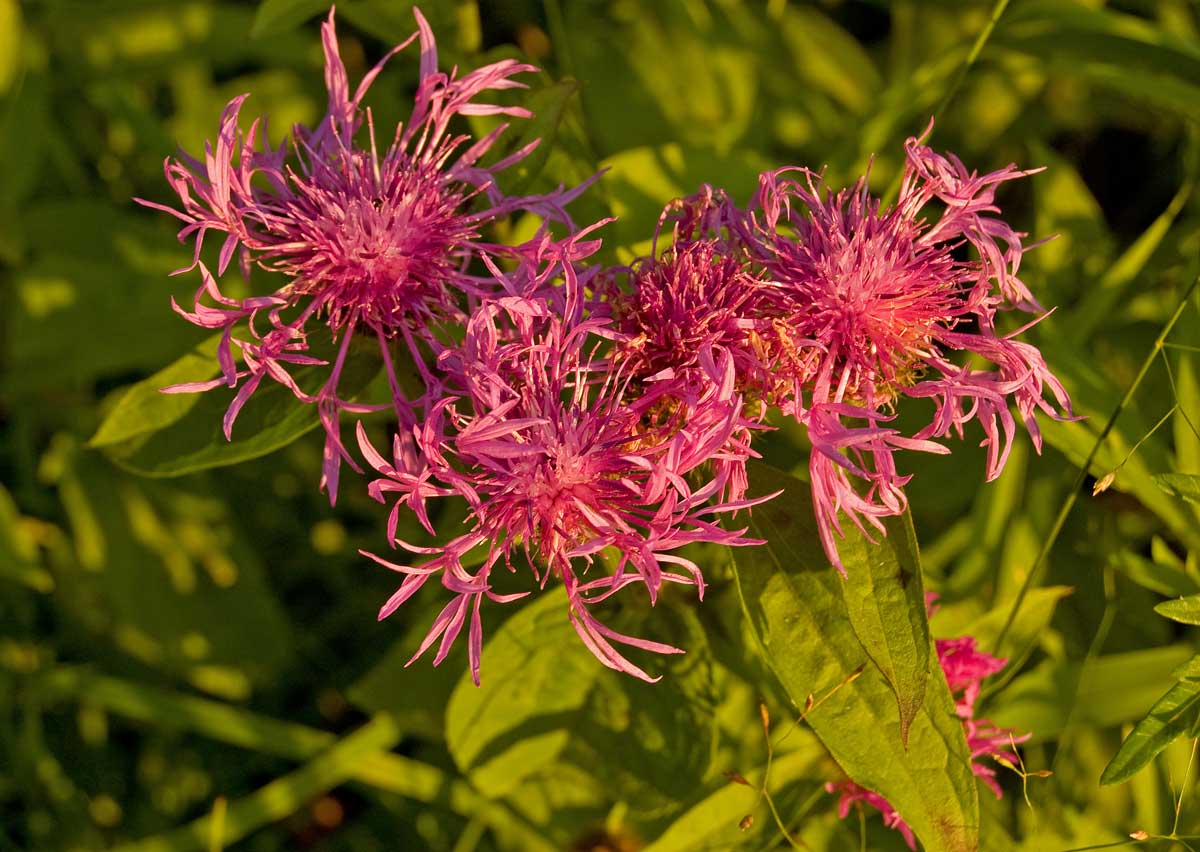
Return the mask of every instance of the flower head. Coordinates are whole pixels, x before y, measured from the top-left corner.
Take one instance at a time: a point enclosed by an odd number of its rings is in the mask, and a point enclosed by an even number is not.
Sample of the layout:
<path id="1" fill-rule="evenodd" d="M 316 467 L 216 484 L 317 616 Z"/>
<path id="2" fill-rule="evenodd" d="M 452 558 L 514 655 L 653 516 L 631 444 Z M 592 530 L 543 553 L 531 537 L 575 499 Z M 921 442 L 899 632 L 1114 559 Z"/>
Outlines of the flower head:
<path id="1" fill-rule="evenodd" d="M 748 253 L 733 236 L 731 225 L 737 212 L 724 193 L 705 186 L 695 196 L 675 201 L 663 211 L 654 243 L 656 249 L 663 225 L 672 224 L 671 243 L 660 253 L 636 260 L 630 267 L 609 270 L 599 289 L 619 333 L 613 342 L 613 357 L 630 380 L 633 394 L 644 392 L 660 400 L 658 407 L 669 415 L 681 404 L 693 404 L 721 376 L 714 368 L 714 358 L 728 359 L 733 367 L 733 385 L 743 401 L 746 428 L 732 437 L 731 452 L 724 454 L 729 495 L 734 500 L 744 496 L 747 485 L 745 458 L 758 456 L 749 449 L 752 429 L 761 429 L 779 377 L 769 306 L 774 295 L 761 273 L 752 267 Z"/>
<path id="2" fill-rule="evenodd" d="M 440 380 L 428 363 L 444 346 L 446 326 L 461 325 L 474 305 L 496 294 L 495 278 L 472 270 L 474 259 L 504 254 L 508 249 L 482 239 L 486 225 L 518 209 L 570 223 L 563 207 L 585 187 L 538 196 L 509 197 L 497 187 L 496 175 L 531 152 L 535 142 L 488 166 L 481 163 L 507 125 L 474 142 L 450 127 L 456 116 L 500 114 L 528 118 L 527 109 L 477 102 L 484 92 L 525 86 L 512 77 L 536 68 L 506 59 L 459 76 L 438 71 L 435 39 L 420 11 L 414 10 L 418 30 L 367 73 L 352 94 L 339 52 L 332 10 L 322 29 L 329 108 L 316 128 L 294 127 L 290 147 L 269 148 L 264 120 L 255 120 L 244 134 L 237 125 L 247 94 L 237 97 L 226 107 L 215 146 L 209 146 L 202 161 L 184 155 L 165 164 L 167 180 L 180 198 L 180 209 L 143 201 L 184 221 L 179 239 L 193 239 L 203 282 L 191 311 L 175 307 L 191 323 L 223 331 L 220 347 L 221 377 L 211 382 L 178 386 L 169 390 L 189 392 L 225 385 L 238 388 L 223 425 L 228 438 L 239 410 L 265 377 L 285 384 L 303 401 L 318 404 L 327 435 L 323 481 L 334 498 L 340 460 L 354 464 L 339 439 L 338 412 L 364 410 L 340 397 L 338 384 L 352 334 L 377 339 L 389 376 L 395 412 L 405 427 L 416 423 L 416 410 L 440 394 Z M 412 115 L 380 150 L 370 109 L 362 107 L 363 98 L 389 58 L 419 39 L 420 73 Z M 236 253 L 246 274 L 253 265 L 284 275 L 284 282 L 272 295 L 232 299 L 217 284 Z M 302 392 L 287 370 L 292 365 L 325 363 L 306 354 L 313 331 L 342 343 L 319 392 Z M 414 362 L 427 390 L 412 400 L 402 391 L 393 362 L 393 343 Z M 209 232 L 223 235 L 215 276 L 199 257 Z M 243 358 L 237 367 L 234 346 Z"/>
<path id="3" fill-rule="evenodd" d="M 409 567 L 371 558 L 408 576 L 379 614 L 385 618 L 435 574 L 454 596 L 413 659 L 442 639 L 434 664 L 442 661 L 471 609 L 470 666 L 478 683 L 481 636 L 479 609 L 483 597 L 502 603 L 527 594 L 502 595 L 493 590 L 492 573 L 500 564 L 512 571 L 527 567 L 542 586 L 555 576 L 566 586 L 570 620 L 584 644 L 607 666 L 647 680 L 653 679 L 614 648 L 613 642 L 661 653 L 678 653 L 679 649 L 615 632 L 597 620 L 589 608 L 629 585 L 642 584 L 653 604 L 665 582 L 694 585 L 702 596 L 705 581 L 698 565 L 675 551 L 689 543 L 752 544 L 740 531 L 722 530 L 713 517 L 758 501 L 720 501 L 727 473 L 719 466 L 696 486 L 688 482 L 704 462 L 730 452 L 731 437 L 744 428 L 729 357 L 703 359 L 715 373 L 705 392 L 663 420 L 646 416 L 658 401 L 653 390 L 631 397 L 621 363 L 603 355 L 616 333 L 603 316 L 585 316 L 580 284 L 571 258 L 561 255 L 556 262 L 565 280 L 561 313 L 542 300 L 511 296 L 479 308 L 469 320 L 463 346 L 442 356 L 454 386 L 413 432 L 423 466 L 416 471 L 382 458 L 359 429 L 363 452 L 381 477 L 371 487 L 377 499 L 392 493 L 415 510 L 432 535 L 424 500 L 455 493 L 469 504 L 468 531 L 436 547 L 417 547 L 394 539 L 393 543 L 429 558 L 422 566 Z M 478 548 L 487 549 L 480 568 L 468 571 L 463 556 Z"/>
<path id="4" fill-rule="evenodd" d="M 996 329 L 996 316 L 1002 310 L 1041 311 L 1017 273 L 1024 237 L 996 216 L 995 191 L 1000 184 L 1032 173 L 1010 166 L 980 177 L 951 155 L 938 155 L 917 139 L 909 139 L 899 200 L 887 209 L 868 193 L 865 177 L 852 188 L 836 193 L 823 192 L 820 177 L 807 169 L 787 168 L 764 174 L 742 229 L 743 238 L 783 296 L 783 323 L 808 345 L 803 391 L 782 403 L 784 410 L 806 425 L 813 445 L 810 467 L 825 552 L 840 569 L 835 539 L 842 511 L 862 530 L 865 522 L 882 531 L 881 518 L 904 511 L 907 477 L 899 474 L 892 456 L 897 449 L 944 453 L 948 450 L 930 439 L 959 434 L 970 420 L 980 421 L 988 450 L 987 478 L 1000 475 L 1016 430 L 1008 405 L 1013 401 L 1038 450 L 1041 445 L 1035 411 L 1060 419 L 1071 417 L 1069 397 L 1036 348 Z M 938 405 L 930 424 L 910 437 L 887 425 L 903 397 L 933 398 Z M 994 370 L 956 364 L 955 353 L 972 353 L 994 364 Z"/>

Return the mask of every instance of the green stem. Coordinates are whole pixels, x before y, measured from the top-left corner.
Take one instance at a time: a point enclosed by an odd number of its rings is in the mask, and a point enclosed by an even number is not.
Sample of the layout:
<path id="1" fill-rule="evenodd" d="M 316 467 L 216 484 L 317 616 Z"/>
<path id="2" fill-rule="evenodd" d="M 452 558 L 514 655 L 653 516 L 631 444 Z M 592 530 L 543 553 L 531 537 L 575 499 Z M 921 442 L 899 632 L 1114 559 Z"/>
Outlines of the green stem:
<path id="1" fill-rule="evenodd" d="M 1190 298 L 1200 282 L 1199 275 L 1183 294 L 1170 318 L 1163 327 L 1133 380 L 1128 387 L 1097 437 L 1078 472 L 1031 569 L 1025 577 L 1011 606 L 1005 621 L 995 640 L 994 649 L 999 649 L 1006 635 L 1011 628 L 1029 590 L 1039 583 L 1049 554 L 1056 542 L 1076 502 L 1094 461 L 1106 439 L 1137 390 L 1164 346 L 1166 340 L 1181 316 Z M 1037 644 L 1037 637 L 1025 648 L 1008 671 L 1015 671 Z"/>
<path id="2" fill-rule="evenodd" d="M 938 117 L 942 115 L 978 58 L 1008 5 L 1009 0 L 998 0 L 994 5 L 989 19 L 977 37 L 964 63 L 960 68 L 945 94 L 935 110 L 934 115 Z"/>
<path id="3" fill-rule="evenodd" d="M 959 68 L 933 113 L 934 118 L 941 118 L 977 60 L 1009 4 L 1009 0 L 997 0 L 985 25 L 976 38 L 963 63 Z M 903 170 L 900 170 L 882 198 L 885 206 L 894 202 L 899 192 L 903 176 Z"/>

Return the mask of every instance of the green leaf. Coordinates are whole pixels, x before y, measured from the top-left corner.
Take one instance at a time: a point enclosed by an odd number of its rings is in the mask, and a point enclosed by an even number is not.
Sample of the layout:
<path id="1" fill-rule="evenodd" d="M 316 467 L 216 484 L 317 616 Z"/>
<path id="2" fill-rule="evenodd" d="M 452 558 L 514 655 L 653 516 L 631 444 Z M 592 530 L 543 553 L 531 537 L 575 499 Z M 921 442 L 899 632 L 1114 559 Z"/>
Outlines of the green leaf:
<path id="1" fill-rule="evenodd" d="M 999 648 L 995 648 L 995 640 L 1008 617 L 1009 601 L 1004 602 L 955 633 L 976 637 L 979 647 L 988 649 L 1000 657 L 1008 657 L 1021 651 L 1043 634 L 1049 626 L 1058 602 L 1075 591 L 1071 586 L 1049 586 L 1030 590 Z"/>
<path id="2" fill-rule="evenodd" d="M 1146 716 L 1136 724 L 1102 774 L 1100 781 L 1102 786 L 1120 783 L 1132 777 L 1173 741 L 1190 729 L 1197 721 L 1200 704 L 1200 654 L 1185 665 L 1184 677 L 1167 691 L 1154 705 Z"/>
<path id="3" fill-rule="evenodd" d="M 1153 423 L 1137 406 L 1129 406 L 1122 414 L 1093 460 L 1089 472 L 1099 478 L 1120 467 L 1112 489 L 1132 494 L 1165 523 L 1174 535 L 1191 548 L 1200 548 L 1200 529 L 1193 514 L 1154 480 L 1152 471 L 1165 469 L 1169 463 L 1169 455 L 1158 435 L 1146 438 Z M 1040 343 L 1043 355 L 1070 392 L 1075 413 L 1085 416 L 1083 421 L 1063 422 L 1047 418 L 1039 423 L 1047 443 L 1064 453 L 1073 464 L 1082 465 L 1096 441 L 1102 426 L 1119 401 L 1121 392 L 1111 372 L 1098 369 L 1096 364 L 1056 336 L 1043 333 Z M 1129 455 L 1136 444 L 1138 451 Z"/>
<path id="4" fill-rule="evenodd" d="M 1160 603 L 1155 608 L 1155 612 L 1167 618 L 1185 624 L 1200 626 L 1200 594 L 1199 594 Z"/>
<path id="5" fill-rule="evenodd" d="M 1193 190 L 1196 159 L 1194 155 L 1189 158 L 1189 175 L 1165 209 L 1145 231 L 1121 255 L 1116 261 L 1108 266 L 1095 285 L 1085 289 L 1080 303 L 1072 308 L 1069 330 L 1073 340 L 1082 342 L 1088 340 L 1092 333 L 1107 318 L 1113 316 L 1113 309 L 1126 295 L 1162 242 L 1189 199 Z"/>
<path id="6" fill-rule="evenodd" d="M 625 632 L 651 632 L 654 638 L 686 650 L 684 654 L 662 658 L 662 680 L 652 684 L 602 668 L 596 679 L 580 724 L 574 729 L 564 757 L 596 778 L 616 799 L 628 802 L 631 815 L 653 816 L 676 811 L 681 804 L 691 800 L 699 783 L 708 774 L 717 724 L 715 709 L 719 698 L 714 682 L 713 664 L 704 630 L 691 606 L 671 604 L 675 595 L 668 593 L 651 612 L 646 606 L 617 613 L 617 628 Z"/>
<path id="7" fill-rule="evenodd" d="M 45 593 L 53 591 L 55 585 L 52 575 L 39 564 L 37 542 L 22 525 L 19 510 L 7 489 L 0 485 L 0 578 L 14 581 L 34 590 Z"/>
<path id="8" fill-rule="evenodd" d="M 827 93 L 843 107 L 855 114 L 862 114 L 881 87 L 881 79 L 870 54 L 859 42 L 819 9 L 803 6 L 786 6 L 778 22 L 778 32 L 791 56 L 794 66 L 784 68 L 793 85 L 802 80 L 809 92 L 817 90 Z"/>
<path id="9" fill-rule="evenodd" d="M 944 677 L 930 677 L 924 702 L 911 724 L 907 749 L 902 743 L 900 718 L 891 688 L 873 666 L 847 684 L 868 659 L 852 628 L 839 575 L 830 566 L 819 543 L 808 484 L 770 468 L 756 464 L 751 477 L 761 491 L 785 490 L 781 496 L 754 511 L 750 532 L 768 543 L 736 553 L 735 570 L 743 605 L 765 657 L 797 708 L 805 705 L 808 696 L 827 697 L 806 720 L 852 780 L 887 797 L 930 850 L 973 850 L 978 847 L 979 805 L 969 752 Z M 885 540 L 879 547 L 894 547 Z"/>
<path id="10" fill-rule="evenodd" d="M 324 0 L 262 0 L 256 11 L 250 33 L 251 38 L 259 38 L 269 35 L 276 35 L 294 28 L 316 15 L 328 11 L 329 3 Z"/>
<path id="11" fill-rule="evenodd" d="M 1111 269 L 1112 238 L 1099 203 L 1072 162 L 1041 142 L 1032 141 L 1030 153 L 1031 161 L 1047 169 L 1029 182 L 1034 197 L 1036 214 L 1034 233 L 1061 235 L 1028 255 L 1030 264 L 1051 288 L 1050 293 L 1065 299 L 1082 290 L 1089 293 L 1095 282 Z"/>
<path id="12" fill-rule="evenodd" d="M 1200 503 L 1200 475 L 1177 473 L 1162 473 L 1153 475 L 1153 479 L 1163 491 L 1176 497 L 1195 503 Z"/>
<path id="13" fill-rule="evenodd" d="M 21 50 L 22 32 L 21 15 L 16 0 L 0 0 L 0 95 L 6 94 L 17 74 L 24 57 Z"/>
<path id="14" fill-rule="evenodd" d="M 907 743 L 910 725 L 922 707 L 931 668 L 932 648 L 926 611 L 925 595 L 916 539 L 910 515 L 886 519 L 887 537 L 877 545 L 860 536 L 849 537 L 838 547 L 848 574 L 841 590 L 855 635 L 894 691 L 899 711 L 902 742 Z"/>
<path id="15" fill-rule="evenodd" d="M 207 339 L 171 364 L 146 379 L 131 386 L 125 390 L 88 443 L 89 447 L 97 448 L 115 445 L 164 428 L 184 417 L 201 399 L 200 394 L 164 394 L 161 390 L 169 385 L 210 380 L 220 371 L 215 357 L 220 337 L 219 333 Z"/>
<path id="16" fill-rule="evenodd" d="M 227 441 L 222 430 L 222 419 L 234 393 L 231 389 L 218 388 L 198 394 L 159 394 L 163 373 L 173 376 L 178 373 L 201 375 L 205 372 L 196 351 L 188 354 L 162 372 L 135 385 L 120 402 L 93 439 L 120 467 L 146 476 L 173 477 L 257 458 L 289 444 L 319 425 L 317 406 L 300 402 L 288 388 L 267 378 L 251 396 L 234 423 L 232 439 Z M 360 392 L 381 369 L 376 345 L 365 341 L 353 343 L 339 381 L 339 395 L 348 399 Z M 291 374 L 303 391 L 315 394 L 326 382 L 331 367 L 320 365 L 297 368 Z M 157 427 L 152 431 L 141 431 L 136 424 L 139 416 Z M 314 347 L 313 355 L 324 358 L 327 354 Z M 172 399 L 179 396 L 191 397 L 191 402 Z M 216 369 L 207 370 L 209 376 L 216 375 Z"/>
<path id="17" fill-rule="evenodd" d="M 184 678 L 208 691 L 242 698 L 252 684 L 273 684 L 294 653 L 295 639 L 285 612 L 269 585 L 255 544 L 242 535 L 225 505 L 176 488 L 174 484 L 142 481 L 123 476 L 96 453 L 75 453 L 62 446 L 60 471 L 56 483 L 74 538 L 75 559 L 55 567 L 58 606 L 76 622 L 138 660 Z"/>
<path id="18" fill-rule="evenodd" d="M 1141 18 L 1063 0 L 1034 0 L 1024 3 L 1002 22 L 992 39 L 988 50 L 1004 50 L 1024 54 L 1060 74 L 1081 79 L 1126 96 L 1140 107 L 1148 105 L 1192 119 L 1200 116 L 1200 49 L 1193 40 L 1179 38 Z"/>
<path id="19" fill-rule="evenodd" d="M 569 742 L 575 717 L 586 704 L 591 689 L 602 668 L 581 643 L 567 619 L 567 596 L 561 587 L 544 593 L 507 621 L 485 644 L 481 662 L 481 684 L 478 688 L 465 675 L 452 694 L 446 710 L 446 741 L 452 756 L 477 789 L 489 798 L 504 795 L 524 778 L 554 761 Z"/>
<path id="20" fill-rule="evenodd" d="M 537 147 L 506 174 L 512 176 L 512 185 L 508 191 L 514 194 L 526 193 L 544 169 L 554 147 L 555 139 L 564 116 L 580 89 L 580 82 L 568 78 L 530 93 L 521 105 L 533 112 L 533 117 L 519 124 L 520 133 L 504 145 L 503 150 L 497 153 L 496 159 L 518 150 L 536 140 L 541 140 Z"/>
<path id="21" fill-rule="evenodd" d="M 1200 584 L 1181 567 L 1151 560 L 1127 550 L 1123 550 L 1114 555 L 1112 564 L 1132 581 L 1142 587 L 1161 595 L 1172 597 L 1182 597 L 1200 593 Z"/>
<path id="22" fill-rule="evenodd" d="M 643 852 L 689 852 L 700 849 L 733 849 L 741 846 L 747 834 L 753 831 L 768 839 L 777 836 L 778 829 L 771 820 L 770 813 L 754 788 L 722 780 L 721 785 L 685 811 L 668 826 Z M 825 780 L 821 763 L 823 749 L 813 741 L 808 747 L 777 757 L 771 764 L 769 791 L 777 799 L 786 788 L 805 779 L 812 779 L 816 788 Z M 748 830 L 739 829 L 739 822 L 748 813 L 754 813 L 754 825 Z M 753 782 L 761 778 L 763 767 L 746 775 Z"/>
<path id="23" fill-rule="evenodd" d="M 490 797 L 512 794 L 522 782 L 564 762 L 582 768 L 637 813 L 649 815 L 675 808 L 690 797 L 709 768 L 716 725 L 712 666 L 703 631 L 693 612 L 664 598 L 651 610 L 646 602 L 625 603 L 604 619 L 622 632 L 651 632 L 653 637 L 686 649 L 686 654 L 662 659 L 663 679 L 651 685 L 607 669 L 587 651 L 568 621 L 566 592 L 559 588 L 545 592 L 510 618 L 485 644 L 481 666 L 481 686 L 476 687 L 464 670 L 446 709 L 446 744 L 455 761 L 479 791 Z"/>
<path id="24" fill-rule="evenodd" d="M 759 96 L 759 67 L 763 56 L 742 39 L 731 37 L 736 30 L 720 23 L 719 15 L 682 14 L 681 4 L 643 4 L 635 15 L 605 14 L 597 4 L 561 3 L 565 25 L 563 43 L 555 46 L 569 59 L 568 70 L 587 84 L 583 97 L 591 137 L 602 156 L 633 147 L 677 141 L 684 145 L 709 147 L 723 153 L 733 151 L 743 137 L 762 128 L 752 121 Z M 613 50 L 611 45 L 622 45 L 625 49 Z"/>
<path id="25" fill-rule="evenodd" d="M 737 151 L 728 155 L 718 155 L 702 148 L 671 143 L 657 147 L 629 148 L 603 161 L 601 165 L 608 170 L 604 182 L 612 200 L 612 213 L 619 218 L 611 227 L 616 231 L 616 243 L 635 247 L 635 251 L 648 253 L 650 240 L 665 204 L 674 199 L 694 193 L 714 175 L 722 175 L 722 185 L 734 200 L 748 199 L 757 186 L 759 174 L 770 164 L 754 151 Z"/>

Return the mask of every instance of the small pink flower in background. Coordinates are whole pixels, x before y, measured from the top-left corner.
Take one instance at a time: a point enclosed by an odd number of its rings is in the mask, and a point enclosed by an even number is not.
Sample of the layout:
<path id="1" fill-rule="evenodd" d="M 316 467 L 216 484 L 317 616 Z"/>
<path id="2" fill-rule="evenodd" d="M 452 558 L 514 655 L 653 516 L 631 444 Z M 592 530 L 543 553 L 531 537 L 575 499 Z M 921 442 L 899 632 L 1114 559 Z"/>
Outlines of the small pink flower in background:
<path id="1" fill-rule="evenodd" d="M 440 378 L 430 364 L 442 349 L 446 326 L 462 326 L 473 307 L 497 294 L 494 276 L 472 270 L 474 259 L 507 254 L 508 248 L 484 241 L 480 233 L 492 222 L 515 211 L 527 211 L 572 225 L 563 207 L 587 186 L 540 196 L 507 197 L 497 185 L 495 176 L 533 151 L 536 141 L 489 166 L 480 165 L 507 125 L 474 142 L 449 127 L 456 116 L 501 114 L 529 118 L 526 109 L 476 102 L 481 93 L 525 86 L 512 77 L 536 68 L 506 59 L 459 76 L 438 72 L 435 39 L 421 13 L 414 9 L 418 30 L 367 73 L 352 94 L 339 53 L 332 10 L 322 29 L 329 111 L 315 129 L 294 128 L 290 145 L 271 150 L 264 119 L 256 119 L 243 135 L 237 124 L 247 94 L 236 98 L 226 107 L 215 146 L 208 146 L 202 161 L 183 155 L 165 165 L 167 180 L 180 198 L 180 209 L 143 201 L 184 221 L 180 240 L 193 239 L 203 281 L 192 310 L 175 309 L 193 324 L 223 332 L 219 350 L 221 378 L 168 389 L 190 393 L 224 385 L 238 389 L 223 422 L 227 438 L 242 407 L 266 377 L 288 386 L 300 400 L 318 405 L 327 436 L 322 482 L 334 500 L 341 459 L 355 465 L 340 439 L 339 413 L 367 410 L 340 397 L 338 383 L 353 335 L 377 339 L 391 382 L 393 409 L 405 429 L 417 423 L 418 411 L 441 395 Z M 370 109 L 362 106 L 364 96 L 390 57 L 419 38 L 420 74 L 412 115 L 380 149 Z M 272 295 L 234 299 L 222 293 L 211 270 L 199 259 L 205 238 L 211 233 L 224 236 L 215 273 L 222 276 L 236 253 L 246 275 L 253 264 L 287 278 Z M 327 363 L 306 354 L 314 327 L 340 344 L 324 385 L 313 394 L 301 390 L 287 371 L 290 366 Z M 427 391 L 411 400 L 401 389 L 392 357 L 395 343 L 415 365 Z"/>
<path id="2" fill-rule="evenodd" d="M 835 194 L 823 190 L 820 175 L 795 166 L 763 174 L 742 230 L 743 238 L 785 300 L 783 322 L 801 340 L 808 341 L 811 369 L 802 392 L 780 402 L 785 412 L 806 425 L 813 445 L 810 466 L 818 522 L 827 555 L 841 569 L 835 540 L 842 511 L 862 530 L 868 524 L 883 531 L 882 518 L 905 510 L 904 486 L 911 477 L 897 473 L 894 451 L 948 452 L 930 439 L 959 434 L 970 420 L 980 421 L 988 450 L 988 480 L 1000 474 L 1016 431 L 1008 406 L 1013 401 L 1038 450 L 1042 443 L 1034 415 L 1037 409 L 1057 419 L 1071 418 L 1069 397 L 1035 348 L 996 331 L 996 314 L 1004 310 L 1042 311 L 1017 274 L 1023 250 L 1020 234 L 999 218 L 993 195 L 1000 184 L 1032 173 L 1011 166 L 982 176 L 968 171 L 956 157 L 937 154 L 914 138 L 906 144 L 906 163 L 898 202 L 886 210 L 868 191 L 865 179 Z M 910 437 L 887 425 L 899 401 L 905 397 L 932 397 L 938 405 L 930 424 Z M 960 350 L 989 360 L 995 369 L 960 366 L 951 359 Z M 975 259 L 960 259 L 963 244 L 972 247 Z"/>
<path id="3" fill-rule="evenodd" d="M 981 762 L 982 758 L 998 758 L 1013 764 L 1020 762 L 1013 752 L 1014 746 L 1029 739 L 1031 734 L 1016 735 L 1012 729 L 998 728 L 989 721 L 973 718 L 982 680 L 1002 670 L 1008 661 L 979 651 L 974 636 L 935 640 L 939 662 L 955 701 L 955 711 L 962 721 L 971 759 L 971 766 L 975 775 L 983 780 L 999 799 L 1003 793 L 995 777 L 996 771 L 989 763 Z M 845 819 L 852 804 L 861 802 L 874 808 L 882 814 L 886 825 L 901 832 L 910 848 L 916 849 L 914 834 L 901 816 L 884 797 L 848 780 L 826 783 L 826 791 L 839 794 L 838 816 Z M 930 595 L 928 603 L 931 609 L 935 596 Z"/>
<path id="4" fill-rule="evenodd" d="M 453 493 L 469 505 L 468 531 L 439 546 L 419 547 L 394 539 L 392 543 L 429 559 L 413 568 L 371 558 L 407 576 L 379 615 L 386 617 L 435 575 L 453 596 L 413 659 L 440 641 L 434 664 L 442 662 L 470 614 L 468 654 L 473 678 L 478 684 L 482 634 L 480 606 L 484 598 L 506 603 L 528 593 L 502 595 L 493 589 L 492 572 L 501 565 L 512 573 L 527 566 L 542 587 L 554 576 L 566 586 L 571 623 L 586 646 L 604 665 L 646 680 L 655 680 L 617 651 L 614 642 L 658 653 L 678 653 L 681 649 L 613 631 L 594 616 L 589 608 L 629 585 L 642 585 L 654 604 L 664 583 L 693 585 L 702 597 L 705 583 L 699 566 L 675 552 L 688 543 L 707 542 L 736 546 L 758 543 L 719 526 L 715 518 L 760 501 L 722 500 L 729 468 L 719 465 L 702 474 L 701 465 L 730 452 L 733 436 L 743 431 L 742 401 L 733 388 L 734 366 L 728 354 L 701 358 L 713 375 L 695 399 L 677 402 L 669 417 L 647 416 L 668 390 L 653 387 L 630 399 L 622 364 L 603 355 L 616 333 L 604 316 L 585 316 L 582 287 L 567 248 L 556 262 L 564 282 L 560 292 L 561 314 L 544 300 L 510 296 L 480 308 L 470 318 L 460 350 L 444 352 L 449 390 L 412 434 L 423 466 L 410 470 L 379 455 L 360 428 L 361 449 L 379 475 L 371 491 L 381 501 L 389 492 L 414 510 L 432 535 L 424 501 Z M 463 557 L 485 548 L 480 567 L 468 569 Z M 523 289 L 518 280 L 507 284 L 514 292 Z"/>
<path id="5" fill-rule="evenodd" d="M 876 809 L 883 817 L 884 825 L 901 833 L 910 848 L 916 850 L 916 840 L 912 830 L 885 798 L 848 780 L 837 782 L 828 782 L 825 786 L 826 792 L 839 794 L 838 816 L 843 819 L 847 817 L 852 806 L 859 802 Z"/>

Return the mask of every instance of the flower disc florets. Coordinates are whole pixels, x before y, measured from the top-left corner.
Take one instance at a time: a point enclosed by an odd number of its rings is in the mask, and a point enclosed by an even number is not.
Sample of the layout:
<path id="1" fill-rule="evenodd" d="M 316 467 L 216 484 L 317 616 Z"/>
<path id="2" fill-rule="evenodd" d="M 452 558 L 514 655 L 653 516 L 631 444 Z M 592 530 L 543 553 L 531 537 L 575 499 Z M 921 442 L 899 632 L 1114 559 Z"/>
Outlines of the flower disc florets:
<path id="1" fill-rule="evenodd" d="M 509 197 L 497 187 L 496 175 L 532 152 L 536 141 L 489 165 L 480 164 L 506 128 L 505 124 L 476 142 L 450 128 L 456 116 L 501 114 L 529 118 L 527 109 L 475 102 L 483 92 L 524 86 L 512 77 L 536 68 L 506 59 L 459 76 L 438 72 L 435 40 L 423 16 L 414 9 L 418 30 L 368 72 L 352 95 L 339 52 L 332 12 L 322 29 L 329 103 L 326 115 L 314 129 L 294 127 L 290 148 L 270 149 L 263 120 L 256 120 L 244 135 L 237 126 L 245 94 L 226 107 L 216 144 L 207 148 L 203 161 L 185 156 L 165 164 L 167 179 L 180 198 L 181 209 L 145 202 L 184 221 L 179 239 L 195 238 L 195 259 L 204 280 L 192 310 L 175 309 L 196 325 L 224 331 L 219 349 L 222 376 L 217 380 L 178 386 L 172 391 L 189 392 L 220 386 L 240 387 L 224 420 L 227 438 L 240 409 L 265 377 L 286 384 L 301 400 L 318 404 L 327 435 L 323 482 L 334 498 L 340 460 L 354 463 L 340 442 L 338 413 L 366 409 L 342 399 L 337 390 L 352 334 L 376 338 L 389 376 L 394 412 L 407 428 L 441 391 L 440 380 L 429 364 L 453 337 L 446 328 L 463 324 L 474 306 L 498 294 L 496 279 L 474 262 L 504 255 L 510 250 L 480 238 L 488 224 L 517 210 L 572 224 L 563 207 L 588 185 L 540 196 Z M 389 57 L 420 39 L 420 77 L 410 121 L 397 127 L 390 144 L 380 152 L 370 111 L 361 101 Z M 325 363 L 306 354 L 313 325 L 320 320 L 340 347 L 323 386 L 316 393 L 304 393 L 291 377 L 288 366 Z M 246 274 L 254 264 L 286 278 L 273 295 L 232 300 L 216 284 L 236 253 Z M 415 365 L 426 391 L 412 397 L 401 390 L 391 350 L 394 344 Z M 199 257 L 207 234 L 224 234 L 215 277 Z M 271 328 L 265 335 L 257 328 L 265 321 Z"/>

